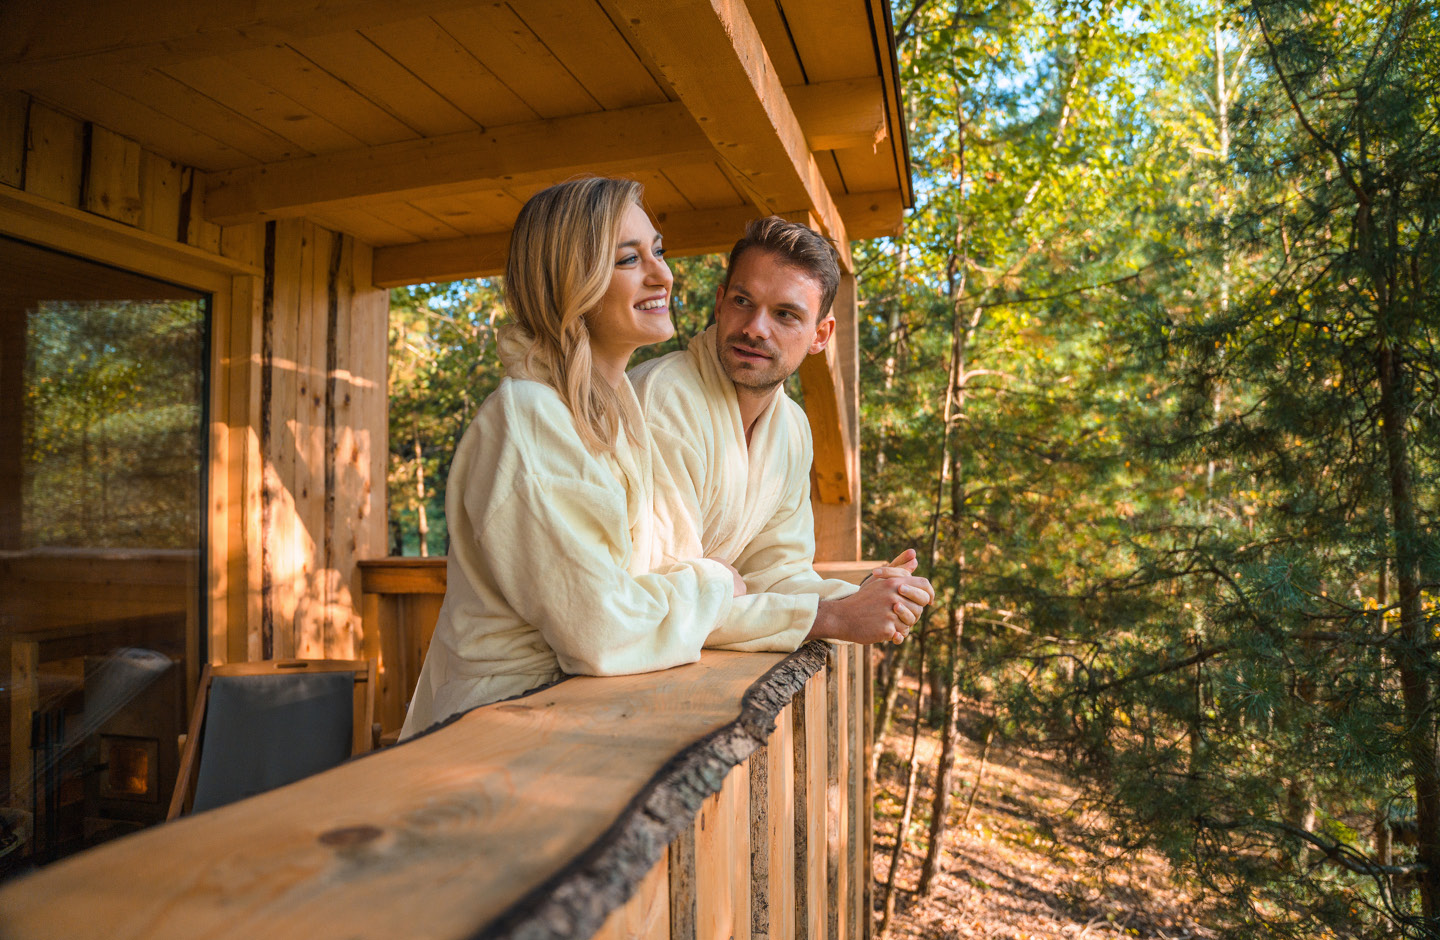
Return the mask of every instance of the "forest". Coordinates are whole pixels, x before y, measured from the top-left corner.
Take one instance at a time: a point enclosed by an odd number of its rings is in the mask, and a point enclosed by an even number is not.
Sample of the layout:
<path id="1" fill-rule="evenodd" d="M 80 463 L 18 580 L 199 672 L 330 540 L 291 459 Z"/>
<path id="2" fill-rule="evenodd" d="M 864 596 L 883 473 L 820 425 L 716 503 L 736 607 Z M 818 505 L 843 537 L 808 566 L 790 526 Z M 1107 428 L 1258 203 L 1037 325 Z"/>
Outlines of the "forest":
<path id="1" fill-rule="evenodd" d="M 1047 755 L 1075 781 L 1087 806 L 1104 812 L 1116 853 L 1154 852 L 1203 904 L 1207 935 L 1229 937 L 1440 937 L 1440 334 L 1440 4 L 1280 0 L 1214 4 L 1171 0 L 893 0 L 916 200 L 899 236 L 858 244 L 864 557 L 885 558 L 913 545 L 939 595 L 911 641 L 886 651 L 878 673 L 877 737 L 899 745 L 878 757 L 901 785 L 895 847 L 923 856 L 917 892 L 927 893 L 966 793 L 984 767 L 956 758 L 963 740 Z M 391 552 L 444 554 L 444 484 L 450 454 L 475 408 L 500 377 L 491 339 L 503 318 L 497 283 L 475 281 L 395 290 L 391 314 Z M 677 337 L 648 356 L 676 349 L 705 325 L 723 257 L 676 259 Z M 939 759 L 922 767 L 913 741 L 933 739 Z"/>

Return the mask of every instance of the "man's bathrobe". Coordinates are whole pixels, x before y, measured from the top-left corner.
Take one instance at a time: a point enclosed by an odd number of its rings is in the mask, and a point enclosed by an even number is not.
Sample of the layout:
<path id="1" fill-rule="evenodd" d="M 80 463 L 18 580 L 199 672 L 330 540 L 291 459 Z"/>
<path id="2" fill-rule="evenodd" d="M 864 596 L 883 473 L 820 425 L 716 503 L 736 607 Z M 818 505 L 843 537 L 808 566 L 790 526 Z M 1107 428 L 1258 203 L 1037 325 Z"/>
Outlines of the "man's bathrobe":
<path id="1" fill-rule="evenodd" d="M 447 562 L 447 592 L 401 735 L 404 739 L 456 713 L 529 690 L 569 674 L 612 675 L 657 670 L 697 660 L 705 642 L 744 644 L 778 632 L 774 624 L 741 620 L 732 628 L 725 623 L 732 606 L 733 578 L 726 566 L 701 557 L 690 521 L 665 515 L 674 498 L 655 499 L 656 482 L 668 492 L 668 471 L 656 458 L 628 381 L 618 390 L 644 440 L 632 441 L 622 429 L 614 455 L 594 456 L 582 443 L 568 407 L 550 385 L 512 375 L 483 404 L 456 451 L 450 473 L 446 504 L 451 546 Z"/>
<path id="2" fill-rule="evenodd" d="M 717 355 L 715 326 L 692 339 L 687 349 L 639 365 L 629 373 L 655 442 L 656 455 L 667 464 L 685 512 L 698 521 L 703 555 L 732 563 L 746 580 L 748 594 L 736 600 L 726 621 L 732 629 L 765 639 L 711 644 L 741 649 L 776 649 L 779 636 L 764 634 L 765 623 L 786 627 L 785 638 L 808 633 L 816 615 L 819 600 L 846 597 L 858 589 L 849 582 L 821 578 L 814 570 L 814 526 L 810 500 L 810 475 L 813 447 L 808 421 L 802 408 L 780 390 L 756 421 L 747 446 L 733 382 L 725 375 Z"/>

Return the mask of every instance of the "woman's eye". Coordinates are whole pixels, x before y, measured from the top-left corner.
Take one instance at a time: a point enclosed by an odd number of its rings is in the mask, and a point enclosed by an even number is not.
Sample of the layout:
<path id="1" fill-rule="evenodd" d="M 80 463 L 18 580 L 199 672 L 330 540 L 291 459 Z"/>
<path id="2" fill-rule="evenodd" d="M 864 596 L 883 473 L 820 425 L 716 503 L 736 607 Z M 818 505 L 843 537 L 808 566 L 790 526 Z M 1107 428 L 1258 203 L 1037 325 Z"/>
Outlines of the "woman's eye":
<path id="1" fill-rule="evenodd" d="M 655 257 L 663 259 L 666 255 L 666 250 L 662 247 L 657 247 L 654 251 Z"/>
<path id="2" fill-rule="evenodd" d="M 617 266 L 637 263 L 639 258 L 635 255 L 628 255 L 617 260 Z"/>

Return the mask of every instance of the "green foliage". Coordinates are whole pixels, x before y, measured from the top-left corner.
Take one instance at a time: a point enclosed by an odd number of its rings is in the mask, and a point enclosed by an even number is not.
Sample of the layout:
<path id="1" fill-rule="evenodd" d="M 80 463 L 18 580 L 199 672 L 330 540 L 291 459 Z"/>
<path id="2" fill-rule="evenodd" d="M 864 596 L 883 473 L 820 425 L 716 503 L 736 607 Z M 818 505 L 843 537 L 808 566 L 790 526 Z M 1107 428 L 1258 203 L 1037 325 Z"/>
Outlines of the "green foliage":
<path id="1" fill-rule="evenodd" d="M 919 201 L 902 241 L 865 246 L 863 347 L 867 551 L 883 556 L 934 531 L 941 604 L 965 611 L 958 683 L 992 703 L 1006 732 L 1068 757 L 1129 846 L 1160 848 L 1206 892 L 1225 936 L 1421 936 L 1436 932 L 1440 843 L 1424 834 L 1440 817 L 1435 762 L 1436 543 L 1440 501 L 1436 271 L 1440 204 L 1440 46 L 1433 4 L 1279 3 L 1213 8 L 1181 3 L 999 3 L 979 9 L 928 2 L 896 9 Z M 1422 842 L 1384 855 L 1375 833 L 1396 812 L 1413 814 Z M 949 656 L 934 617 L 930 646 L 942 671 Z M 952 359 L 959 358 L 948 434 L 944 418 Z"/>

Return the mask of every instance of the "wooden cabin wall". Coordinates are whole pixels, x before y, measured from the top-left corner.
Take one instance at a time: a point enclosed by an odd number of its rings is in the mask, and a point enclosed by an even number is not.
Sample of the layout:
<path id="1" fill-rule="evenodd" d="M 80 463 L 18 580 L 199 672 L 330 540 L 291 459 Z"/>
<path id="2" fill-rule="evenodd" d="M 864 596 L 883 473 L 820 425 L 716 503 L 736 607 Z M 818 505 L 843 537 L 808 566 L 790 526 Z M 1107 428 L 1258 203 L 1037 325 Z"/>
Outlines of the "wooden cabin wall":
<path id="1" fill-rule="evenodd" d="M 0 186 L 22 193 L 28 206 L 54 205 L 62 224 L 75 232 L 53 247 L 90 257 L 85 219 L 93 217 L 112 247 L 117 223 L 135 231 L 136 271 L 213 291 L 211 327 L 209 529 L 210 659 L 215 662 L 287 656 L 350 657 L 362 654 L 358 559 L 384 553 L 384 478 L 388 428 L 385 362 L 389 292 L 372 287 L 370 246 L 299 219 L 221 228 L 205 220 L 202 176 L 195 171 L 91 122 L 80 121 L 22 93 L 0 93 Z M 216 282 L 213 270 L 191 281 L 172 258 L 154 270 L 141 270 L 159 239 L 233 261 L 237 273 Z M 1 415 L 0 440 L 9 440 L 20 417 Z M 0 517 L 9 518 L 16 507 L 0 505 Z"/>

